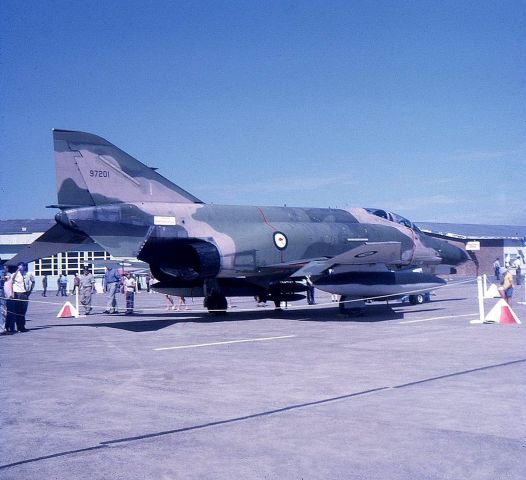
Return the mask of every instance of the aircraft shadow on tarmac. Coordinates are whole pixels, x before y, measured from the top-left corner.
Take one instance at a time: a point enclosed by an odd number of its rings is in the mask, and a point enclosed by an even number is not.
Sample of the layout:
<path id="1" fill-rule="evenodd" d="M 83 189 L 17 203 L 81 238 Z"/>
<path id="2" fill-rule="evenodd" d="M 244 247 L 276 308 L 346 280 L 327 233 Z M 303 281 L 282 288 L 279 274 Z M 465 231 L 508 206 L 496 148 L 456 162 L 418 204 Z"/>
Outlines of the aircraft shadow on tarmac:
<path id="1" fill-rule="evenodd" d="M 465 297 L 460 297 L 456 298 L 446 298 L 438 300 L 434 300 L 430 303 L 439 303 L 457 301 L 462 301 L 468 299 Z"/>
<path id="2" fill-rule="evenodd" d="M 170 313 L 137 313 L 130 317 L 126 317 L 122 315 L 108 315 L 101 318 L 99 315 L 79 318 L 80 321 L 43 326 L 39 328 L 70 327 L 78 327 L 113 328 L 137 333 L 159 331 L 176 324 L 195 323 L 241 322 L 262 320 L 271 318 L 286 321 L 348 323 L 352 322 L 371 323 L 404 319 L 404 315 L 409 312 L 404 310 L 400 311 L 394 309 L 403 305 L 368 305 L 361 316 L 351 316 L 339 314 L 337 307 L 329 308 L 275 310 L 270 307 L 255 311 L 236 311 L 235 308 L 222 315 L 213 315 L 207 312 L 197 312 L 189 311 L 176 314 Z M 424 313 L 440 311 L 442 307 L 431 307 L 427 305 L 420 308 L 414 306 L 410 308 L 410 313 Z M 93 318 L 93 322 L 87 322 L 88 318 Z"/>
<path id="3" fill-rule="evenodd" d="M 48 326 L 48 328 L 59 327 L 96 327 L 94 328 L 104 327 L 124 330 L 137 333 L 142 332 L 149 332 L 158 331 L 180 322 L 182 321 L 174 318 L 168 319 L 142 320 L 138 319 L 139 315 L 135 315 L 133 320 L 121 321 L 117 320 L 119 317 L 113 317 L 115 321 L 110 322 L 72 323 Z M 150 314 L 147 318 L 151 318 Z"/>

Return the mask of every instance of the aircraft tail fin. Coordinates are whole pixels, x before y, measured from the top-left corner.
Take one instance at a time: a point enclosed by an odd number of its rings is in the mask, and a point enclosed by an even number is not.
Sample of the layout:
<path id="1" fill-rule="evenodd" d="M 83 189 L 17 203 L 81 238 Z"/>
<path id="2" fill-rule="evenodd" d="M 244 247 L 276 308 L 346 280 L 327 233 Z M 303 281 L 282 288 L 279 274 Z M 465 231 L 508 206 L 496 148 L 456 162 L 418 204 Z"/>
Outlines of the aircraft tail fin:
<path id="1" fill-rule="evenodd" d="M 101 205 L 111 203 L 142 202 L 153 202 L 203 203 L 203 202 L 142 163 L 99 136 L 88 133 L 54 129 L 53 134 L 57 181 L 58 207 L 77 207 Z"/>

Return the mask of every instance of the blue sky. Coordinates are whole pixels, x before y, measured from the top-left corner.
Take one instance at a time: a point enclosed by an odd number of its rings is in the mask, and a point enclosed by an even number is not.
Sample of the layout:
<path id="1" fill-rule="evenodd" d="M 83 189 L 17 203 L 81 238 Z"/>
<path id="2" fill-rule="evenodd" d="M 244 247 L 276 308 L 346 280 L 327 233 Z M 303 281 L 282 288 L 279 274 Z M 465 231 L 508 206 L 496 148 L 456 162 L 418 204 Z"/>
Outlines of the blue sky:
<path id="1" fill-rule="evenodd" d="M 526 81 L 526 1 L 151 1 L 2 1 L 0 7 L 0 110 L 1 218 L 50 218 L 55 212 L 44 207 L 57 201 L 51 134 L 52 128 L 88 131 L 104 137 L 203 200 L 210 203 L 336 207 L 367 206 L 389 209 L 416 221 L 509 224 L 526 225 Z"/>

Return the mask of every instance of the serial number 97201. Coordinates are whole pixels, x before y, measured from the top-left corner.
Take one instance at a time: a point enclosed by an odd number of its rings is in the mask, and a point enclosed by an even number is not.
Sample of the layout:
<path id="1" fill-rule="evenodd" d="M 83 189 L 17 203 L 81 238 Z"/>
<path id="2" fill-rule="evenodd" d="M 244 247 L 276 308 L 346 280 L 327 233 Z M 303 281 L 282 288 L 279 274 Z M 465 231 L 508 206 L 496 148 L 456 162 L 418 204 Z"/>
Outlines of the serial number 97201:
<path id="1" fill-rule="evenodd" d="M 109 178 L 110 174 L 111 173 L 107 170 L 91 170 L 89 171 L 90 177 Z"/>

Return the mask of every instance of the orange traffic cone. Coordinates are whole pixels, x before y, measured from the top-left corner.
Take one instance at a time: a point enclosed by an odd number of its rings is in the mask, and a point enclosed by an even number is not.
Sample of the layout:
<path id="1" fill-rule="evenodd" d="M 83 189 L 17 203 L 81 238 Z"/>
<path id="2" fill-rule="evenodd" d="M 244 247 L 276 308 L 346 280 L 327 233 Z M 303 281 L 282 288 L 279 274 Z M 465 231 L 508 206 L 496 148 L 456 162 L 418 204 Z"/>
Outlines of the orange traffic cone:
<path id="1" fill-rule="evenodd" d="M 57 316 L 57 318 L 73 318 L 71 317 L 77 318 L 79 315 L 77 309 L 68 301 L 66 301 L 62 308 L 60 310 Z"/>
<path id="2" fill-rule="evenodd" d="M 501 299 L 497 303 L 490 311 L 486 317 L 484 323 L 497 323 L 514 325 L 516 324 L 520 324 L 522 323 L 505 300 Z"/>

